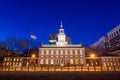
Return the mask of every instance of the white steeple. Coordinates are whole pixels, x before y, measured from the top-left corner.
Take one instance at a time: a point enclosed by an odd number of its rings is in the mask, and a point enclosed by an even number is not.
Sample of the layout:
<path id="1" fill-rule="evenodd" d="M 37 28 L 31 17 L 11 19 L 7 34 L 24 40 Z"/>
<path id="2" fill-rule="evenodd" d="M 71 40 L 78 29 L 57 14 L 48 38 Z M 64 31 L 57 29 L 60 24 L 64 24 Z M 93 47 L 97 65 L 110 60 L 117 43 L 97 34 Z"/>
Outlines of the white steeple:
<path id="1" fill-rule="evenodd" d="M 60 28 L 63 28 L 62 21 L 61 22 Z"/>
<path id="2" fill-rule="evenodd" d="M 61 20 L 61 22 L 59 32 L 59 34 L 64 34 L 64 30 L 63 25 Z"/>
<path id="3" fill-rule="evenodd" d="M 64 28 L 63 27 L 62 20 L 61 22 L 59 32 L 60 33 L 56 36 L 58 36 L 58 40 L 56 44 L 59 46 L 62 46 L 67 45 L 66 36 L 64 32 Z"/>

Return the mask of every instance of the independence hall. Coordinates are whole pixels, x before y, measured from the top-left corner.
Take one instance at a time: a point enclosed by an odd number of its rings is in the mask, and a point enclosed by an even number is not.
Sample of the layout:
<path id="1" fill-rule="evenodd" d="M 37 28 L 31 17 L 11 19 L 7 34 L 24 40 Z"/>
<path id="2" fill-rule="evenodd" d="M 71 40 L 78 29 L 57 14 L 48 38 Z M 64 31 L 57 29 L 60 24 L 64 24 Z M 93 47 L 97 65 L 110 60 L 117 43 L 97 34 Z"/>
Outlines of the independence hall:
<path id="1" fill-rule="evenodd" d="M 55 37 L 58 37 L 54 39 L 53 37 L 53 41 L 55 44 L 46 45 L 42 44 L 39 50 L 38 63 L 38 65 L 51 65 L 56 66 L 54 65 L 58 66 L 62 66 L 73 65 L 84 65 L 86 64 L 85 59 L 85 48 L 82 47 L 82 44 L 75 45 L 69 44 L 68 43 L 67 39 L 66 41 L 66 36 L 64 32 L 64 29 L 62 23 L 61 24 L 58 35 Z"/>
<path id="2" fill-rule="evenodd" d="M 118 56 L 97 56 L 93 53 L 92 53 L 88 56 L 86 56 L 86 50 L 82 45 L 82 43 L 78 44 L 71 44 L 71 39 L 65 34 L 63 26 L 61 21 L 60 29 L 58 34 L 50 34 L 49 37 L 49 45 L 41 44 L 39 50 L 38 55 L 36 55 L 34 54 L 28 57 L 4 57 L 3 64 L 1 70 L 6 71 L 120 71 L 120 57 Z"/>

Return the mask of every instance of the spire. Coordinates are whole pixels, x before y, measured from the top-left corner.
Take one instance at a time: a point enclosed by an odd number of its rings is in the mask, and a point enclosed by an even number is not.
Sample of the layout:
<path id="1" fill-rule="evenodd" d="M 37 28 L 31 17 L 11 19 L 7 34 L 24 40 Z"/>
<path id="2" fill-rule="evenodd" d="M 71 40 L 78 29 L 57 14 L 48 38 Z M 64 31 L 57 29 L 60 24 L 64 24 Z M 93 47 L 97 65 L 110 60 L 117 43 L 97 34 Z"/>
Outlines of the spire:
<path id="1" fill-rule="evenodd" d="M 60 28 L 63 28 L 62 21 L 61 22 Z"/>

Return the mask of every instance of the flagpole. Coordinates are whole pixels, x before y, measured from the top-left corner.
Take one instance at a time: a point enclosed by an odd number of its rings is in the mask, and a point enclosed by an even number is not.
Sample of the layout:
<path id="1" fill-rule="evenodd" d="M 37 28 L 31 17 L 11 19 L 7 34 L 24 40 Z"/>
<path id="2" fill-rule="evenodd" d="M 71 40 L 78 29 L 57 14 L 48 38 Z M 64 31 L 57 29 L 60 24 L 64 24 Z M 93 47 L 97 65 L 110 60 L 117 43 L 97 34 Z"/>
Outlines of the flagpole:
<path id="1" fill-rule="evenodd" d="M 27 65 L 29 68 L 29 58 L 30 54 L 29 56 L 30 52 L 30 45 L 32 41 L 32 39 L 36 39 L 38 38 L 34 35 L 30 35 L 30 41 L 28 43 L 28 48 L 27 61 Z"/>

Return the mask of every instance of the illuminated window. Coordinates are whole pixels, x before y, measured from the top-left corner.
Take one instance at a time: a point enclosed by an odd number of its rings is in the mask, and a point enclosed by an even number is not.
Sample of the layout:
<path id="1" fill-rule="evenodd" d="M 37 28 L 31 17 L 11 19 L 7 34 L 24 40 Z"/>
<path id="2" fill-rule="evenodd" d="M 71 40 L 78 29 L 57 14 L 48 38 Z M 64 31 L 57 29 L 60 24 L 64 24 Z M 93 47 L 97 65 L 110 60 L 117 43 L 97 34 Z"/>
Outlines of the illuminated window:
<path id="1" fill-rule="evenodd" d="M 40 61 L 40 64 L 43 64 L 44 60 L 42 58 Z"/>
<path id="2" fill-rule="evenodd" d="M 73 51 L 71 49 L 70 51 L 70 55 L 73 55 Z"/>
<path id="3" fill-rule="evenodd" d="M 9 62 L 7 62 L 7 67 L 9 64 Z"/>
<path id="4" fill-rule="evenodd" d="M 119 62 L 118 65 L 119 67 Z"/>
<path id="5" fill-rule="evenodd" d="M 117 63 L 114 63 L 114 67 L 116 64 Z"/>
<path id="6" fill-rule="evenodd" d="M 83 64 L 84 64 L 84 60 L 82 59 L 80 59 L 80 63 Z"/>
<path id="7" fill-rule="evenodd" d="M 73 64 L 74 63 L 72 58 L 71 60 L 70 58 L 70 64 Z"/>
<path id="8" fill-rule="evenodd" d="M 75 64 L 78 64 L 79 63 L 77 58 L 76 60 L 75 58 Z"/>
<path id="9" fill-rule="evenodd" d="M 57 49 L 56 51 L 56 55 L 59 55 L 59 51 Z"/>
<path id="10" fill-rule="evenodd" d="M 17 58 L 17 61 L 19 61 L 19 58 Z"/>
<path id="11" fill-rule="evenodd" d="M 65 51 L 65 55 L 68 55 L 68 51 L 66 49 Z"/>
<path id="12" fill-rule="evenodd" d="M 46 54 L 47 55 L 49 55 L 49 51 L 47 49 Z"/>
<path id="13" fill-rule="evenodd" d="M 113 65 L 112 61 L 111 63 L 111 67 Z"/>
<path id="14" fill-rule="evenodd" d="M 46 64 L 49 64 L 49 60 L 47 58 L 45 61 Z"/>
<path id="15" fill-rule="evenodd" d="M 10 62 L 10 67 L 12 64 L 12 62 Z"/>
<path id="16" fill-rule="evenodd" d="M 13 62 L 13 66 L 15 66 L 15 62 Z"/>
<path id="17" fill-rule="evenodd" d="M 80 51 L 80 55 L 83 55 L 83 51 L 81 49 Z"/>
<path id="18" fill-rule="evenodd" d="M 109 66 L 109 62 L 107 62 L 107 66 Z"/>
<path id="19" fill-rule="evenodd" d="M 19 67 L 23 66 L 22 65 L 22 63 L 19 63 Z"/>
<path id="20" fill-rule="evenodd" d="M 5 66 L 6 64 L 4 61 L 3 65 Z"/>
<path id="21" fill-rule="evenodd" d="M 51 55 L 55 55 L 52 53 L 54 53 L 53 49 L 51 52 Z"/>
<path id="22" fill-rule="evenodd" d="M 12 59 L 9 60 L 12 61 Z"/>
<path id="23" fill-rule="evenodd" d="M 10 59 L 11 58 L 8 58 L 8 62 Z"/>
<path id="24" fill-rule="evenodd" d="M 14 58 L 14 61 L 16 61 L 16 58 Z"/>
<path id="25" fill-rule="evenodd" d="M 60 55 L 63 55 L 63 50 L 60 50 Z"/>
<path id="26" fill-rule="evenodd" d="M 78 51 L 76 49 L 75 51 L 75 55 L 78 55 Z"/>
<path id="27" fill-rule="evenodd" d="M 41 55 L 44 55 L 44 50 L 42 50 L 41 53 Z"/>
<path id="28" fill-rule="evenodd" d="M 103 66 L 106 66 L 106 63 L 104 61 Z"/>
<path id="29" fill-rule="evenodd" d="M 4 61 L 6 61 L 6 58 L 4 58 Z"/>
<path id="30" fill-rule="evenodd" d="M 19 60 L 22 61 L 22 59 Z"/>
<path id="31" fill-rule="evenodd" d="M 50 63 L 53 64 L 54 64 L 54 62 L 52 58 Z"/>

